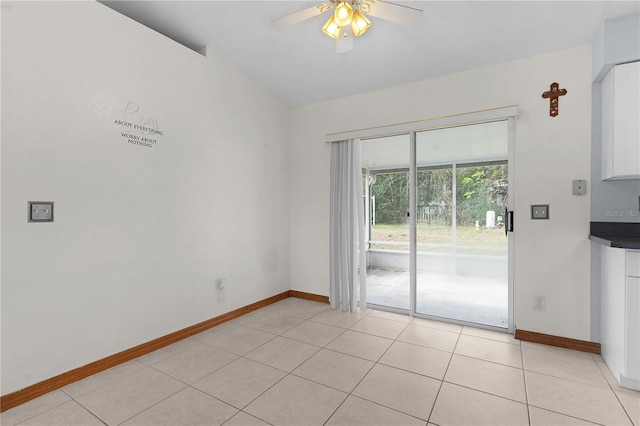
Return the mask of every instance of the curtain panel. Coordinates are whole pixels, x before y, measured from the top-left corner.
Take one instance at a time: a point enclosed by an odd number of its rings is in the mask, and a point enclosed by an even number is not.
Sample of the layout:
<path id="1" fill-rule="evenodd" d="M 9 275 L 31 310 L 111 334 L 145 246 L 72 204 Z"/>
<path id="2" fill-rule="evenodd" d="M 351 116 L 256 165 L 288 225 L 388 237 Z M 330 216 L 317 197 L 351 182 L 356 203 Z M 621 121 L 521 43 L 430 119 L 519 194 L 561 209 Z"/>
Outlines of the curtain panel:
<path id="1" fill-rule="evenodd" d="M 364 222 L 364 201 L 360 144 L 359 139 L 331 143 L 330 226 L 330 301 L 332 310 L 340 308 L 344 311 L 356 312 L 358 305 L 358 285 L 360 289 L 359 296 L 361 307 L 366 307 L 366 255 L 365 248 L 366 240 Z"/>

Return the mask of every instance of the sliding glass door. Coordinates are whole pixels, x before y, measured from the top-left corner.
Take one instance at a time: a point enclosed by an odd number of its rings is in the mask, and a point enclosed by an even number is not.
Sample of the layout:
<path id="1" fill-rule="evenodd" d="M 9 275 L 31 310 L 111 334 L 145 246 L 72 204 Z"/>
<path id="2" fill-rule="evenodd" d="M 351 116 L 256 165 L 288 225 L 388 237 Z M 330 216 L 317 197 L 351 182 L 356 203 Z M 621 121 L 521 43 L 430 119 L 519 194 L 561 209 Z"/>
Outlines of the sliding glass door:
<path id="1" fill-rule="evenodd" d="M 362 140 L 363 166 L 368 181 L 369 237 L 367 287 L 368 303 L 420 316 L 441 318 L 507 329 L 509 323 L 509 261 L 504 212 L 509 204 L 509 122 L 499 121 L 418 132 L 407 135 Z M 412 188 L 415 206 L 409 204 Z M 408 216 L 415 211 L 415 221 Z M 416 241 L 411 245 L 412 232 Z M 411 155 L 413 142 L 415 151 Z"/>

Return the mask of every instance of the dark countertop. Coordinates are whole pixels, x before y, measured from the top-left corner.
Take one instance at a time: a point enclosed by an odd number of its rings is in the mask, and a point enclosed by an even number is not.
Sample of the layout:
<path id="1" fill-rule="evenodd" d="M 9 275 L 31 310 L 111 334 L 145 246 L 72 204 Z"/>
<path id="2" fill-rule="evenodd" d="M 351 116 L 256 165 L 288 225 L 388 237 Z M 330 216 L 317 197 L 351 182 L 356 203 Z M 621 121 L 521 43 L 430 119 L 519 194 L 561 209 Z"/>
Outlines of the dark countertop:
<path id="1" fill-rule="evenodd" d="M 595 242 L 606 246 L 627 249 L 640 249 L 640 223 L 610 222 L 591 222 L 589 239 Z"/>

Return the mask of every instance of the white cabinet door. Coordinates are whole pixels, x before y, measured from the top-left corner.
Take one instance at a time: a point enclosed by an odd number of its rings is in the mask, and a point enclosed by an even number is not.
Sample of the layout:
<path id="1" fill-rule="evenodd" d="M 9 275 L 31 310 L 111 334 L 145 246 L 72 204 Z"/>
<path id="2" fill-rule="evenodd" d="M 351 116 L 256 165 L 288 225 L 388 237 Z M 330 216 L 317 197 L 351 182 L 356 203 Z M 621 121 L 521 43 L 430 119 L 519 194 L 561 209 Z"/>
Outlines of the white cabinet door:
<path id="1" fill-rule="evenodd" d="M 601 164 L 602 179 L 625 179 L 640 178 L 640 61 L 614 66 L 602 82 L 602 141 Z"/>
<path id="2" fill-rule="evenodd" d="M 625 362 L 626 372 L 625 377 L 627 386 L 635 389 L 639 389 L 640 379 L 640 288 L 640 278 L 636 277 L 626 277 L 626 345 Z"/>
<path id="3" fill-rule="evenodd" d="M 625 372 L 625 311 L 625 250 L 611 247 L 601 246 L 601 334 L 601 354 L 616 380 L 620 381 L 621 374 Z"/>

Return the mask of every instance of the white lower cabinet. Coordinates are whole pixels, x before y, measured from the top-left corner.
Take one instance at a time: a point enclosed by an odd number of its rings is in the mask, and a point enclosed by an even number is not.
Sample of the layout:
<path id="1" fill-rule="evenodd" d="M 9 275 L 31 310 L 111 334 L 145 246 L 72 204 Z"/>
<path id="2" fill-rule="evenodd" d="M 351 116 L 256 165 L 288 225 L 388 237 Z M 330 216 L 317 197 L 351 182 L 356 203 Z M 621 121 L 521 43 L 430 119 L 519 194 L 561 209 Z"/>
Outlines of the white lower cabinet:
<path id="1" fill-rule="evenodd" d="M 602 356 L 611 371 L 621 386 L 633 389 L 640 390 L 640 251 L 601 246 L 601 348 Z"/>

